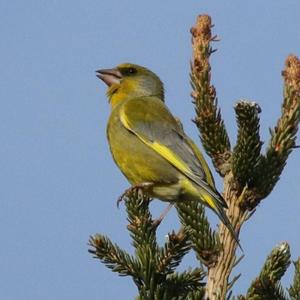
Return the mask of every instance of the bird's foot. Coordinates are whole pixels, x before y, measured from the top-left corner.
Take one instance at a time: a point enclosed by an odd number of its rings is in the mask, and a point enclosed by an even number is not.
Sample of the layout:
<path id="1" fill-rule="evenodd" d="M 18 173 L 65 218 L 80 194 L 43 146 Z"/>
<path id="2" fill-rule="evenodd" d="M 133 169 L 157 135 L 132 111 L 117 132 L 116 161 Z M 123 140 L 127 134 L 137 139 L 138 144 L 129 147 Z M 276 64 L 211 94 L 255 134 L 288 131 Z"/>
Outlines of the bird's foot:
<path id="1" fill-rule="evenodd" d="M 118 208 L 120 204 L 124 199 L 125 197 L 134 192 L 138 192 L 138 194 L 140 190 L 145 190 L 150 187 L 153 186 L 153 183 L 149 182 L 146 182 L 138 184 L 132 186 L 124 191 L 118 199 L 117 202 L 117 206 Z"/>
<path id="2" fill-rule="evenodd" d="M 154 227 L 155 227 L 159 226 L 162 221 L 167 214 L 173 206 L 173 203 L 169 203 L 169 205 L 168 205 L 157 219 L 153 220 L 153 223 L 152 223 Z"/>

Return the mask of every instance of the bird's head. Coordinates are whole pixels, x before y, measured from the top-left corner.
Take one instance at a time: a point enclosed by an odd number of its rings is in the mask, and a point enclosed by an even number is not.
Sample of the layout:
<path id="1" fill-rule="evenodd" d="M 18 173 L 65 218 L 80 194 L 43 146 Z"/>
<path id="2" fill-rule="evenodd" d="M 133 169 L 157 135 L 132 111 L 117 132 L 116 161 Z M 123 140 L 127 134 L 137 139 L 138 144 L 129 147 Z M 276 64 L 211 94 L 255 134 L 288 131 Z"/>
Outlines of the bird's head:
<path id="1" fill-rule="evenodd" d="M 137 65 L 129 63 L 123 63 L 112 69 L 102 69 L 96 71 L 97 75 L 96 76 L 107 84 L 108 88 L 107 95 L 112 106 L 116 105 L 116 104 L 129 98 L 133 98 L 149 96 L 154 96 L 159 97 L 163 102 L 164 98 L 164 94 L 163 85 L 161 81 L 157 75 L 151 71 L 144 67 Z"/>

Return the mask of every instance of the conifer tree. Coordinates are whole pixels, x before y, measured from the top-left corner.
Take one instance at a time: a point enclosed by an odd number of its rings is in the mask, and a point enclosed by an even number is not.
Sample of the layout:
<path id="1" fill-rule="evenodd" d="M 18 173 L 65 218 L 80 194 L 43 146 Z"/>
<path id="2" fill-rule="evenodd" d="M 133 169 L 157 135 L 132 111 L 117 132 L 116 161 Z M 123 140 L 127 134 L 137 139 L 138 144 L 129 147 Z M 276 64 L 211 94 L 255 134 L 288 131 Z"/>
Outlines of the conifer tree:
<path id="1" fill-rule="evenodd" d="M 233 296 L 232 288 L 239 275 L 228 281 L 233 270 L 241 258 L 236 257 L 237 246 L 232 236 L 221 222 L 216 230 L 212 229 L 200 202 L 176 203 L 176 207 L 182 227 L 178 232 L 173 231 L 168 234 L 167 242 L 162 246 L 157 243 L 156 234 L 158 223 L 153 220 L 149 208 L 150 199 L 138 191 L 128 195 L 125 202 L 128 216 L 128 229 L 135 251 L 133 256 L 102 234 L 91 236 L 89 242 L 91 253 L 109 268 L 121 276 L 131 276 L 138 291 L 137 300 L 179 300 L 183 299 L 194 300 L 202 299 L 217 300 L 233 299 L 240 300 L 262 300 L 283 299 L 300 300 L 300 258 L 294 262 L 295 274 L 292 284 L 287 290 L 282 287 L 280 280 L 291 263 L 291 256 L 288 243 L 283 243 L 275 247 L 268 255 L 259 275 L 250 283 L 246 295 Z M 262 153 L 262 143 L 259 132 L 260 126 L 259 116 L 261 109 L 257 103 L 244 100 L 238 101 L 234 107 L 238 128 L 237 143 L 232 146 L 219 109 L 216 89 L 211 83 L 211 67 L 209 61 L 210 57 L 215 51 L 211 44 L 219 39 L 212 32 L 211 18 L 206 15 L 200 15 L 191 30 L 193 54 L 191 64 L 191 76 L 192 96 L 196 114 L 194 122 L 199 130 L 200 139 L 207 154 L 212 160 L 215 170 L 224 179 L 224 188 L 223 195 L 228 205 L 227 215 L 238 234 L 247 219 L 255 217 L 255 210 L 258 204 L 269 195 L 278 181 L 286 163 L 289 155 L 296 146 L 295 142 L 300 118 L 300 61 L 294 54 L 287 57 L 282 75 L 284 80 L 283 99 L 281 114 L 274 128 L 270 130 L 271 135 L 266 151 Z M 199 262 L 197 267 L 180 272 L 176 271 L 178 266 L 189 251 L 194 251 Z"/>

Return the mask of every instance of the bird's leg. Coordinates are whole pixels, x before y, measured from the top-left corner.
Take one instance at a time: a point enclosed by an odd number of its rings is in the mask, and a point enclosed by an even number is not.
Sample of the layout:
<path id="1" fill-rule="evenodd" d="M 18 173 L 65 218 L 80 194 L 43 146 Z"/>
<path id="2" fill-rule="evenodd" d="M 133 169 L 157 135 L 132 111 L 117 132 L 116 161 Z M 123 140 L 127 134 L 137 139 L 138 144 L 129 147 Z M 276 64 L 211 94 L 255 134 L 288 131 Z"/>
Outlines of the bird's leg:
<path id="1" fill-rule="evenodd" d="M 119 205 L 124 199 L 127 196 L 131 193 L 135 191 L 144 190 L 152 186 L 153 186 L 154 183 L 150 182 L 144 182 L 132 186 L 124 191 L 120 197 L 118 198 L 117 203 L 117 207 L 119 207 Z"/>
<path id="2" fill-rule="evenodd" d="M 153 226 L 156 227 L 159 225 L 160 225 L 161 222 L 173 206 L 173 203 L 169 203 L 169 204 L 164 210 L 158 218 L 153 221 Z"/>

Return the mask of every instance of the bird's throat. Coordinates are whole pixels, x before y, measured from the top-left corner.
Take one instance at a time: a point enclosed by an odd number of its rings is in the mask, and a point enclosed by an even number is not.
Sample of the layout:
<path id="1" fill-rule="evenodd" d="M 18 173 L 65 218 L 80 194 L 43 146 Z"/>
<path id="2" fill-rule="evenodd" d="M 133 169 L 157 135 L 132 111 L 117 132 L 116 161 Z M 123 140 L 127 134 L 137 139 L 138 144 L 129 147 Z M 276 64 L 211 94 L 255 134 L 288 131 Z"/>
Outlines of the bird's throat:
<path id="1" fill-rule="evenodd" d="M 116 91 L 109 97 L 109 101 L 112 109 L 117 105 L 122 102 L 127 98 L 128 98 L 128 95 L 127 94 L 117 90 L 118 91 Z"/>

